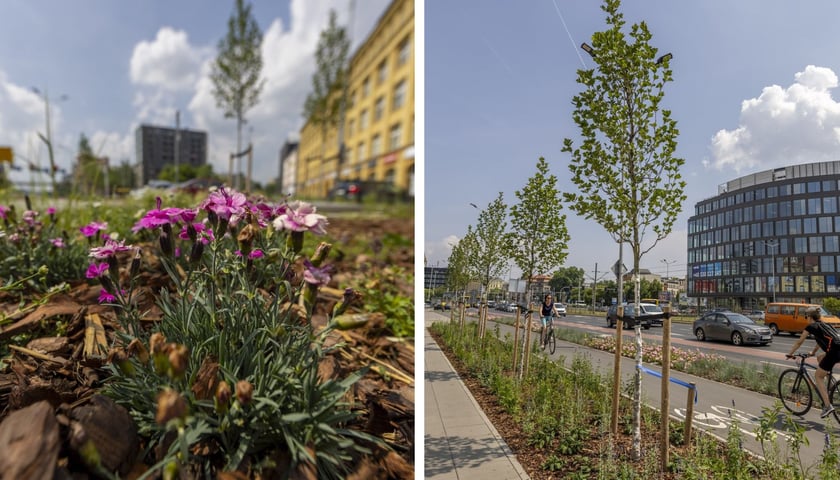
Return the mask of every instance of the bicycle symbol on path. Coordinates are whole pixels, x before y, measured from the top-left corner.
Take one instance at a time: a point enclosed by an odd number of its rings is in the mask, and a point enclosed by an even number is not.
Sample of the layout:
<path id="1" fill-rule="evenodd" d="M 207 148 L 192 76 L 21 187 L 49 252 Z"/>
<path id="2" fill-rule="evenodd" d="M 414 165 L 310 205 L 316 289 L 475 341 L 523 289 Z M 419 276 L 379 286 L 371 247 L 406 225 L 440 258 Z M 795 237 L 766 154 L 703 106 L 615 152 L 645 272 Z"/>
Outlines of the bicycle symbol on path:
<path id="1" fill-rule="evenodd" d="M 737 424 L 737 428 L 743 433 L 750 436 L 755 441 L 757 436 L 755 432 L 760 423 L 760 418 L 752 414 L 738 410 L 734 408 L 720 405 L 714 405 L 710 407 L 711 412 L 703 412 L 695 411 L 692 425 L 710 430 L 729 430 L 732 424 Z M 674 412 L 680 419 L 685 420 L 686 416 L 686 408 L 675 408 Z M 778 436 L 787 440 L 791 437 L 783 432 L 778 430 L 774 430 Z M 727 435 L 719 435 L 724 437 Z"/>

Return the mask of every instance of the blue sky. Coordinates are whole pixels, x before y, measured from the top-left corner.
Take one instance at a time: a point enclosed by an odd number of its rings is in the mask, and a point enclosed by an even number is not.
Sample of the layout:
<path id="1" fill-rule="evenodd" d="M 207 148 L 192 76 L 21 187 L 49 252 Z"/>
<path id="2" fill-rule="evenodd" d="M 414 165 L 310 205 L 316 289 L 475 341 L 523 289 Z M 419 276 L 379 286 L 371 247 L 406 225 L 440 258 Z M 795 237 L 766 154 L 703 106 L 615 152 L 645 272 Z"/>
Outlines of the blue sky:
<path id="1" fill-rule="evenodd" d="M 840 105 L 835 98 L 840 70 L 840 31 L 836 27 L 840 2 L 816 1 L 805 4 L 776 0 L 708 0 L 700 2 L 647 1 L 623 3 L 621 8 L 628 26 L 644 20 L 660 53 L 672 52 L 674 81 L 667 86 L 664 103 L 679 124 L 677 155 L 687 160 L 682 170 L 688 196 L 671 235 L 642 257 L 641 266 L 659 274 L 684 274 L 686 263 L 686 227 L 697 201 L 717 195 L 718 185 L 747 174 L 785 165 L 840 160 Z M 582 90 L 575 80 L 577 68 L 595 66 L 579 45 L 591 41 L 591 34 L 608 28 L 599 1 L 544 0 L 520 2 L 474 1 L 425 3 L 425 256 L 429 265 L 445 265 L 452 244 L 477 222 L 478 212 L 470 203 L 484 209 L 502 191 L 509 206 L 517 201 L 515 194 L 535 172 L 538 157 L 545 156 L 563 191 L 575 190 L 568 171 L 569 155 L 561 152 L 563 138 L 580 139 L 572 118 L 572 97 Z M 598 277 L 618 259 L 618 246 L 597 222 L 581 219 L 565 208 L 571 238 L 566 265 L 580 267 L 591 277 L 598 263 Z M 625 265 L 633 267 L 625 249 Z"/>
<path id="2" fill-rule="evenodd" d="M 225 119 L 212 96 L 208 73 L 219 40 L 225 35 L 234 0 L 198 0 L 123 2 L 93 0 L 79 3 L 60 0 L 4 0 L 0 7 L 0 145 L 14 146 L 19 166 L 26 159 L 45 167 L 49 164 L 46 150 L 36 134 L 45 130 L 44 103 L 31 87 L 50 93 L 53 135 L 57 166 L 70 170 L 81 132 L 88 137 L 95 152 L 110 157 L 112 164 L 135 163 L 134 130 L 141 123 L 175 127 L 175 110 L 180 110 L 182 127 L 209 131 L 209 160 L 217 173 L 227 174 L 227 156 L 236 146 L 236 127 L 234 119 Z M 255 144 L 254 178 L 272 180 L 278 173 L 278 152 L 284 141 L 302 127 L 302 105 L 311 87 L 315 48 L 321 30 L 326 26 L 330 7 L 337 10 L 341 24 L 348 23 L 350 0 L 290 0 L 279 1 L 253 0 L 253 12 L 263 34 L 263 75 L 266 81 L 259 105 L 245 113 L 249 123 L 242 131 L 245 143 L 250 135 Z M 357 0 L 351 31 L 354 47 L 364 40 L 388 4 L 387 0 Z M 29 181 L 30 172 L 13 172 L 13 179 Z"/>

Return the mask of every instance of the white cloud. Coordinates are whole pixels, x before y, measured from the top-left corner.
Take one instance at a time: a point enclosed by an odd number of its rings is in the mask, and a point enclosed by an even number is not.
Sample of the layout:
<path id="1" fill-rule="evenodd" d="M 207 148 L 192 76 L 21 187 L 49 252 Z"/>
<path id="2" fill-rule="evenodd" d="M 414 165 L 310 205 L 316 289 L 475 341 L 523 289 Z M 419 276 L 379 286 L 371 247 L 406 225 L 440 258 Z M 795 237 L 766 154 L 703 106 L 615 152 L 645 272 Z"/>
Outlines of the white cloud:
<path id="1" fill-rule="evenodd" d="M 162 89 L 176 91 L 193 89 L 198 80 L 201 66 L 203 62 L 213 51 L 208 48 L 200 48 L 190 45 L 186 32 L 168 27 L 162 27 L 157 33 L 156 38 L 152 41 L 141 41 L 135 46 L 130 62 L 130 73 L 131 81 L 136 84 L 157 87 Z"/>
<path id="2" fill-rule="evenodd" d="M 838 86 L 838 77 L 831 69 L 810 65 L 795 75 L 793 84 L 786 88 L 776 85 L 765 87 L 759 97 L 743 101 L 738 127 L 731 130 L 719 130 L 711 140 L 711 160 L 704 160 L 704 165 L 720 170 L 731 169 L 736 172 L 766 169 L 793 164 L 837 160 L 840 146 L 840 105 L 831 96 L 831 91 Z"/>
<path id="3" fill-rule="evenodd" d="M 447 263 L 451 253 L 453 245 L 456 245 L 461 239 L 455 235 L 450 235 L 438 240 L 433 240 L 424 242 L 424 254 L 429 266 L 435 266 L 435 262 L 439 262 L 439 266 L 445 266 Z"/>

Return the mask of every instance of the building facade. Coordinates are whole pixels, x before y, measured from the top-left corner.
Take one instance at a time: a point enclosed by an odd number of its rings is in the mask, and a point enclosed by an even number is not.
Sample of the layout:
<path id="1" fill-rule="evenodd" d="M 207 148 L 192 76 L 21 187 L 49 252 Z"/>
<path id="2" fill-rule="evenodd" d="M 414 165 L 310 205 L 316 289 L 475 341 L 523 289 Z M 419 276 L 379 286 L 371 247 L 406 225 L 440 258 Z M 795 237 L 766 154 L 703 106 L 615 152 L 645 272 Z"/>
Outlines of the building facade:
<path id="1" fill-rule="evenodd" d="M 311 197 L 325 197 L 332 186 L 339 180 L 353 180 L 381 182 L 392 187 L 397 192 L 412 196 L 414 189 L 414 0 L 393 0 L 387 8 L 369 36 L 350 59 L 348 97 L 349 106 L 339 127 L 329 129 L 325 139 L 320 127 L 307 120 L 301 132 L 296 176 L 299 195 Z M 339 142 L 339 130 L 343 138 Z"/>
<path id="2" fill-rule="evenodd" d="M 298 142 L 294 141 L 286 141 L 279 152 L 279 175 L 278 175 L 281 192 L 284 195 L 294 195 L 296 191 L 296 178 L 298 158 Z"/>
<path id="3" fill-rule="evenodd" d="M 137 163 L 137 186 L 147 185 L 148 181 L 156 178 L 166 165 L 175 165 L 176 129 L 147 125 L 140 125 L 135 132 L 135 143 Z M 196 167 L 207 164 L 207 133 L 203 131 L 198 131 L 181 128 L 177 130 L 180 136 L 178 161 L 179 165 L 190 165 Z"/>
<path id="4" fill-rule="evenodd" d="M 789 166 L 748 175 L 719 186 L 717 196 L 698 202 L 688 223 L 687 292 L 689 297 L 697 297 L 704 305 L 742 309 L 762 308 L 769 300 L 820 303 L 824 298 L 837 296 L 840 287 L 840 161 L 833 161 Z"/>

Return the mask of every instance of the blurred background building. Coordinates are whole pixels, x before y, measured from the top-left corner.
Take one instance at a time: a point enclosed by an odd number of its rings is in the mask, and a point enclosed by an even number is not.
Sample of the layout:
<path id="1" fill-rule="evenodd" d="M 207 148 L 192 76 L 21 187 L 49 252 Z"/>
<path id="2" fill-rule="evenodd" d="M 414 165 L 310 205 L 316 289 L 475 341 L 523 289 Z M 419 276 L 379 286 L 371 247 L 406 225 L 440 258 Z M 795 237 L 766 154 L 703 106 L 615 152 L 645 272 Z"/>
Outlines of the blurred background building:
<path id="1" fill-rule="evenodd" d="M 349 86 L 347 90 L 349 106 L 338 128 L 331 128 L 326 135 L 326 147 L 322 148 L 324 139 L 320 126 L 307 119 L 301 132 L 295 176 L 296 194 L 300 196 L 324 198 L 340 180 L 353 180 L 369 186 L 368 190 L 385 189 L 402 196 L 413 196 L 414 176 L 414 0 L 394 0 L 387 8 L 369 36 L 352 55 L 349 61 Z M 339 147 L 339 131 L 343 132 L 343 144 Z M 283 184 L 289 172 L 284 172 Z"/>
<path id="2" fill-rule="evenodd" d="M 146 125 L 140 125 L 135 132 L 135 143 L 137 163 L 136 179 L 138 183 L 137 187 L 145 185 L 151 180 L 157 178 L 163 168 L 167 165 L 189 165 L 196 167 L 207 164 L 207 132 L 182 128 L 178 129 Z M 177 163 L 175 153 L 176 147 L 176 131 L 180 134 Z"/>

